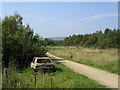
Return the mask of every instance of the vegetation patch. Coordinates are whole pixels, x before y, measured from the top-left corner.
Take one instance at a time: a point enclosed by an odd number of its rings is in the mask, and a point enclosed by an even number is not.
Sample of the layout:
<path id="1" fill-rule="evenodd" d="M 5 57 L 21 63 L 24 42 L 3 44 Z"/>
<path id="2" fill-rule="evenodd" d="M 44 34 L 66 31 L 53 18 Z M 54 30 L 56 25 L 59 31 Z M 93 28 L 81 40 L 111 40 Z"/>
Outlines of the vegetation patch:
<path id="1" fill-rule="evenodd" d="M 52 50 L 52 49 L 48 51 L 51 53 L 55 55 L 63 58 L 66 59 L 77 62 L 78 63 L 84 64 L 95 67 L 101 69 L 105 70 L 110 72 L 119 74 L 118 67 L 118 53 L 117 49 L 101 49 L 87 48 L 83 48 L 81 47 L 72 49 L 68 47 L 65 47 L 64 45 L 64 50 L 62 46 L 61 50 L 59 46 L 59 49 L 56 48 Z"/>
<path id="2" fill-rule="evenodd" d="M 44 74 L 40 71 L 36 72 L 37 76 L 36 85 L 34 82 L 34 71 L 33 73 L 32 69 L 28 68 L 25 69 L 18 72 L 17 72 L 10 70 L 8 71 L 9 73 L 8 83 L 7 84 L 4 74 L 3 77 L 3 88 L 106 88 L 106 87 L 101 85 L 94 81 L 88 78 L 87 77 L 80 74 L 74 72 L 70 69 L 66 67 L 60 63 L 56 62 L 55 65 L 57 69 L 56 68 L 56 72 L 51 72 Z"/>

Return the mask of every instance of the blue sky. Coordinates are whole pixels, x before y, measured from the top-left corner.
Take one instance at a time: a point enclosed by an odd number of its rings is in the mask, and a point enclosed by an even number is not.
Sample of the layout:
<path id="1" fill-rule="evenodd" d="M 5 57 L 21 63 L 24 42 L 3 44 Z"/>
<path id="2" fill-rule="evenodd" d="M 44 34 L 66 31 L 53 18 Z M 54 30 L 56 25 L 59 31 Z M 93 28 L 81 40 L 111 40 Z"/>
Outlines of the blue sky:
<path id="1" fill-rule="evenodd" d="M 118 3 L 116 2 L 65 2 L 67 3 L 63 2 L 6 2 L 2 3 L 2 18 L 6 17 L 4 16 L 12 15 L 16 10 L 23 18 L 24 25 L 29 24 L 34 30 L 36 34 L 37 32 L 40 36 L 45 37 L 62 37 L 71 35 L 76 34 L 81 34 L 92 33 L 97 31 L 100 30 L 104 31 L 105 28 L 109 28 L 113 29 L 118 27 L 118 16 L 117 18 L 118 10 Z"/>

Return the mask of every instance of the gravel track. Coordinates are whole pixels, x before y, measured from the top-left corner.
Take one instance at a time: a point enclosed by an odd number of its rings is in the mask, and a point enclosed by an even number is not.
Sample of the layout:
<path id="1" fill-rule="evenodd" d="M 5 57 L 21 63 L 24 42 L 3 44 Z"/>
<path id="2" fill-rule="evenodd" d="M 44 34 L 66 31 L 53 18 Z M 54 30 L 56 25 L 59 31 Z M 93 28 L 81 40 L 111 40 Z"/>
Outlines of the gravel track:
<path id="1" fill-rule="evenodd" d="M 46 53 L 47 56 L 53 59 L 56 59 L 67 67 L 78 73 L 82 74 L 88 77 L 89 78 L 94 80 L 102 85 L 104 85 L 109 88 L 118 88 L 118 76 L 119 75 L 115 74 L 102 70 L 92 67 L 82 64 L 67 60 L 65 60 L 61 58 L 56 56 L 49 53 Z"/>

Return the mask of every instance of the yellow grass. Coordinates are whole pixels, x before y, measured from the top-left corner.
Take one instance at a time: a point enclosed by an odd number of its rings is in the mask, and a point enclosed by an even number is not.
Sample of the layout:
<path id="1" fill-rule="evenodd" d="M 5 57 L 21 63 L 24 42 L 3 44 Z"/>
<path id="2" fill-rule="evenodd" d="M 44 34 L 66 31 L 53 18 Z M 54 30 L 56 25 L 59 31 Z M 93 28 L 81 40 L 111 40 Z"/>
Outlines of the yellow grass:
<path id="1" fill-rule="evenodd" d="M 57 46 L 55 47 L 50 47 L 50 50 L 49 51 L 54 54 L 61 57 L 61 56 L 67 58 L 67 59 L 71 59 L 71 55 L 73 56 L 72 60 L 80 63 L 83 62 L 86 64 L 97 67 L 97 66 L 101 68 L 102 66 L 102 69 L 107 68 L 107 71 L 109 71 L 109 67 L 107 66 L 110 66 L 114 64 L 113 68 L 114 70 L 109 72 L 113 72 L 117 73 L 116 69 L 118 69 L 117 61 L 118 61 L 118 50 L 116 49 L 110 48 L 112 49 L 103 49 L 87 48 L 80 47 L 70 46 L 63 46 L 65 47 L 61 46 Z"/>

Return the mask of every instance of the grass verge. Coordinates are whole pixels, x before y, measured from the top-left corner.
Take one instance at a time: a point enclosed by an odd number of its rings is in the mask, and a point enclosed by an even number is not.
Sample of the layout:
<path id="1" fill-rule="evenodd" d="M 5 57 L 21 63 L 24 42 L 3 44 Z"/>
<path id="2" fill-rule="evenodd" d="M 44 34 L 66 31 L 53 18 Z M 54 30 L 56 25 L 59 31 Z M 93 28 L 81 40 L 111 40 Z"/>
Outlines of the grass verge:
<path id="1" fill-rule="evenodd" d="M 66 67 L 60 63 L 56 62 L 55 65 L 57 69 L 56 72 L 54 72 L 43 74 L 42 72 L 38 71 L 37 73 L 37 77 L 36 86 L 34 82 L 33 71 L 29 68 L 25 69 L 19 72 L 17 72 L 10 70 L 9 72 L 9 76 L 8 83 L 6 82 L 4 74 L 3 77 L 3 88 L 107 88 L 104 86 L 99 84 L 93 80 L 90 79 L 85 76 L 82 75 L 74 72 L 70 69 Z"/>

